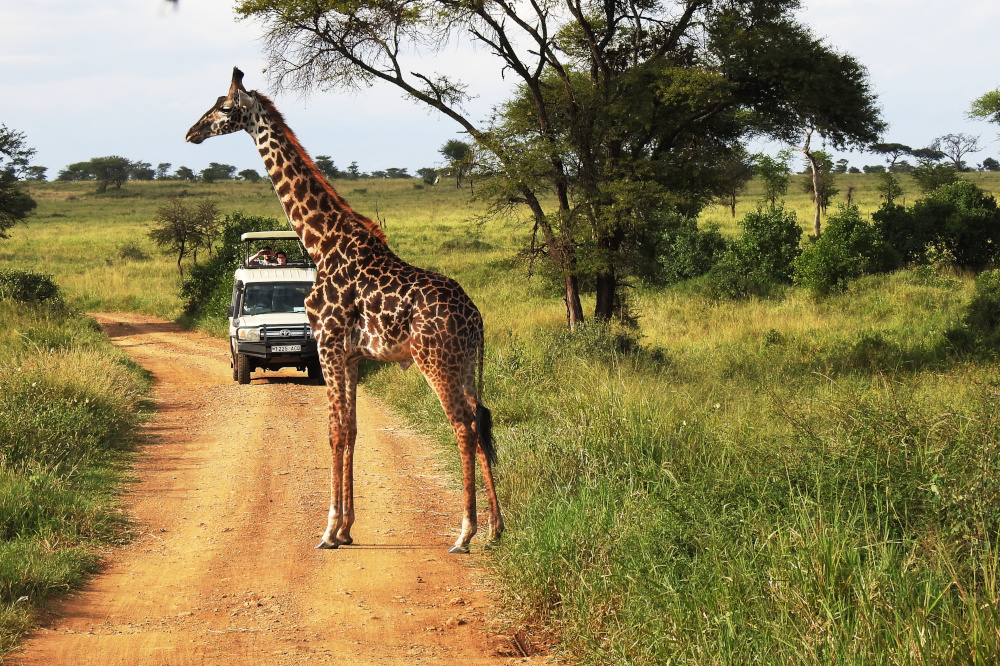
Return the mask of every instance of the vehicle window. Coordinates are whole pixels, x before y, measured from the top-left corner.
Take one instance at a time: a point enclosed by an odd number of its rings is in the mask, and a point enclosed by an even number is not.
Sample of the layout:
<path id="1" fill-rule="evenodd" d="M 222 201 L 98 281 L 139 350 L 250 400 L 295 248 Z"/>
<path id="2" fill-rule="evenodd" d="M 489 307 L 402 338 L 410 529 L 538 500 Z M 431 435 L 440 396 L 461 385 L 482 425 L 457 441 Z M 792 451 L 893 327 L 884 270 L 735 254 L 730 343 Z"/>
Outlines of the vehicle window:
<path id="1" fill-rule="evenodd" d="M 305 312 L 304 301 L 312 287 L 311 283 L 299 283 L 253 283 L 247 284 L 243 301 L 243 314 L 292 313 Z"/>

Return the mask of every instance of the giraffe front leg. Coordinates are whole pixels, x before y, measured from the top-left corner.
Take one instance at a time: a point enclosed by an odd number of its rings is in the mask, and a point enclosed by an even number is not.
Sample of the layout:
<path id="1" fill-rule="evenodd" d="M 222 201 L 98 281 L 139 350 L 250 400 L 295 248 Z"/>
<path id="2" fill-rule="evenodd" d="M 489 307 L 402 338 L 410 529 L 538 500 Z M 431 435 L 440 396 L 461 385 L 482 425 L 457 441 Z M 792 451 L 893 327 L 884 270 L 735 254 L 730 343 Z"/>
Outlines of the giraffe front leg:
<path id="1" fill-rule="evenodd" d="M 324 356 L 324 370 L 327 381 L 330 410 L 329 421 L 329 440 L 332 454 L 331 471 L 331 495 L 327 526 L 320 542 L 315 548 L 322 549 L 336 549 L 342 544 L 336 537 L 344 522 L 344 475 L 345 455 L 349 425 L 346 419 L 349 415 L 346 393 L 346 379 L 344 369 L 344 358 L 328 351 Z"/>
<path id="2" fill-rule="evenodd" d="M 353 457 L 357 434 L 357 414 L 356 410 L 357 388 L 357 362 L 348 362 L 345 375 L 346 383 L 347 418 L 346 425 L 346 440 L 343 467 L 343 507 L 342 522 L 336 534 L 336 541 L 342 545 L 350 545 L 354 542 L 350 532 L 355 520 L 353 470 Z"/>

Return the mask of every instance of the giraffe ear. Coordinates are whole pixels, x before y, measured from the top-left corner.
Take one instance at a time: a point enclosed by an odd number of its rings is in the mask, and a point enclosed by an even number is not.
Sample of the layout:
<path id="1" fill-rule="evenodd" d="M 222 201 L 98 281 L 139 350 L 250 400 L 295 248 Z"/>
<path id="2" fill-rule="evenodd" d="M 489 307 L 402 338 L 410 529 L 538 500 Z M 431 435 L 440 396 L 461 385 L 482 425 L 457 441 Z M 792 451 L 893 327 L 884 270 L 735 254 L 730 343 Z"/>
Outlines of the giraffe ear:
<path id="1" fill-rule="evenodd" d="M 237 91 L 245 91 L 242 81 L 244 75 L 243 72 L 236 67 L 234 67 L 231 85 L 229 93 L 229 97 L 232 99 L 236 99 L 237 95 L 236 96 Z"/>

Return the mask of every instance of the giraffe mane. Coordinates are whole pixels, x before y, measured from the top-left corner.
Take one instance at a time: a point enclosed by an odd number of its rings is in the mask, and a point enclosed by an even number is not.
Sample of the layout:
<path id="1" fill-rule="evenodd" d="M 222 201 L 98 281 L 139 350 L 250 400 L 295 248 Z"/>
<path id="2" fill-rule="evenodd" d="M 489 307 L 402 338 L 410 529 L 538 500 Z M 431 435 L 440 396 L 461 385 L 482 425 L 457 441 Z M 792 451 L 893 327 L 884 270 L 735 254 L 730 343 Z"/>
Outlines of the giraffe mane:
<path id="1" fill-rule="evenodd" d="M 266 109 L 274 122 L 284 133 L 295 152 L 300 156 L 307 168 L 328 195 L 354 219 L 369 231 L 374 238 L 387 245 L 387 237 L 379 225 L 365 216 L 354 211 L 329 183 L 297 138 L 293 131 L 289 128 L 282 115 L 271 100 L 264 94 L 254 91 L 253 94 Z"/>

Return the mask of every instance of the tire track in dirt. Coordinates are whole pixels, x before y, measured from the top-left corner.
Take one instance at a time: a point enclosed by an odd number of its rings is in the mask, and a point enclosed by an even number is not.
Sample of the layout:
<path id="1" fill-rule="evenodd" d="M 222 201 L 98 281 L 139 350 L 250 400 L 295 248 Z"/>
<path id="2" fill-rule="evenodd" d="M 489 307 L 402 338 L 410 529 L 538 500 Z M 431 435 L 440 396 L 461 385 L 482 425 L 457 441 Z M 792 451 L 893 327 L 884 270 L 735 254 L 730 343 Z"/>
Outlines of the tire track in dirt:
<path id="1" fill-rule="evenodd" d="M 339 661 L 351 664 L 506 664 L 517 651 L 505 637 L 488 635 L 488 616 L 492 603 L 478 556 L 450 556 L 446 552 L 461 521 L 460 498 L 439 471 L 431 445 L 405 431 L 361 393 L 358 406 L 359 432 L 355 463 L 358 519 L 354 531 L 356 545 L 329 552 L 313 549 L 324 527 L 329 498 L 329 450 L 326 433 L 325 388 L 309 384 L 300 372 L 258 373 L 248 387 L 233 383 L 226 342 L 182 330 L 173 324 L 141 315 L 94 315 L 111 339 L 156 376 L 153 398 L 157 407 L 137 469 L 139 479 L 125 499 L 139 531 L 133 542 L 108 554 L 103 571 L 84 590 L 52 606 L 45 622 L 8 661 L 21 664 L 295 664 Z"/>

